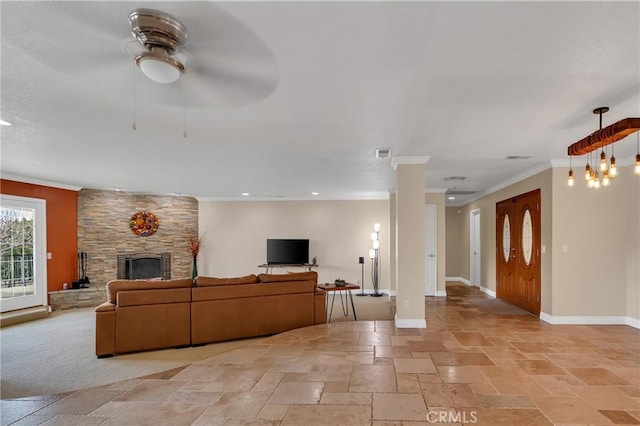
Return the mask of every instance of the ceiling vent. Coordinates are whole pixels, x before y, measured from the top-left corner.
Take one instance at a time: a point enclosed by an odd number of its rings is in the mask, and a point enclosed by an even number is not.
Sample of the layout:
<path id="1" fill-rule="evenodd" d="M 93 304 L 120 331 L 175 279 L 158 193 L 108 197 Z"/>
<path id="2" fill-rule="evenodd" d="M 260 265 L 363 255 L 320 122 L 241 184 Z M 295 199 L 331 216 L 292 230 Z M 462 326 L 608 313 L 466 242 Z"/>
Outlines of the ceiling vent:
<path id="1" fill-rule="evenodd" d="M 390 155 L 390 149 L 388 148 L 377 148 L 376 151 L 376 158 L 388 158 Z"/>
<path id="2" fill-rule="evenodd" d="M 448 176 L 450 177 L 446 177 L 445 176 L 444 181 L 450 182 L 448 181 L 463 181 L 467 178 L 463 176 Z"/>
<path id="3" fill-rule="evenodd" d="M 533 157 L 532 155 L 515 155 L 511 156 L 507 156 L 506 159 L 509 160 L 524 160 L 529 159 Z"/>

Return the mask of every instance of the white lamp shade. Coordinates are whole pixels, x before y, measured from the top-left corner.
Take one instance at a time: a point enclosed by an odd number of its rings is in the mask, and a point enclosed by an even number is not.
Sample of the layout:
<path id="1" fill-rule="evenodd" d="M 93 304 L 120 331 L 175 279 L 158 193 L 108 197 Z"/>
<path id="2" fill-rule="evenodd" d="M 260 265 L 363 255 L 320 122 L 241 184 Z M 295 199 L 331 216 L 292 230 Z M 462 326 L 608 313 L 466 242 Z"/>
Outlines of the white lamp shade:
<path id="1" fill-rule="evenodd" d="M 376 233 L 380 232 L 381 227 L 380 223 L 375 223 L 374 226 L 374 230 Z"/>
<path id="2" fill-rule="evenodd" d="M 375 257 L 375 250 L 373 249 L 369 249 L 369 257 L 370 259 L 374 259 Z"/>
<path id="3" fill-rule="evenodd" d="M 373 244 L 373 249 L 378 250 L 380 248 L 380 244 L 379 240 L 374 240 L 372 246 Z"/>
<path id="4" fill-rule="evenodd" d="M 371 236 L 372 241 L 374 241 L 378 240 L 378 233 L 374 232 L 373 232 L 372 231 Z"/>
<path id="5" fill-rule="evenodd" d="M 156 58 L 152 56 L 141 57 L 139 61 L 139 66 L 142 72 L 149 78 L 157 83 L 168 84 L 175 82 L 181 76 L 181 71 L 170 63 Z"/>

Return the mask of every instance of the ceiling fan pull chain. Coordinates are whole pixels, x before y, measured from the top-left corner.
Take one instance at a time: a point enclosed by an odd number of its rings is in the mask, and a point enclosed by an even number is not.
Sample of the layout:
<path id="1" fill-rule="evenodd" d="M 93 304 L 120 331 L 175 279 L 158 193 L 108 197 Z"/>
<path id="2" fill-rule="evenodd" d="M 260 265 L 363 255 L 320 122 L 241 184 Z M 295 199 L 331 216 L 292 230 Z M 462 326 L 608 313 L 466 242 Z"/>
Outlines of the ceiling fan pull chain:
<path id="1" fill-rule="evenodd" d="M 132 130 L 135 131 L 137 130 L 136 121 L 136 86 L 135 81 L 136 67 L 135 60 L 132 64 L 132 71 L 133 69 L 132 78 L 132 83 L 133 87 L 132 94 L 133 102 L 133 106 L 132 110 L 133 116 Z"/>
<path id="2" fill-rule="evenodd" d="M 187 138 L 186 121 L 186 97 L 183 97 L 183 138 Z"/>

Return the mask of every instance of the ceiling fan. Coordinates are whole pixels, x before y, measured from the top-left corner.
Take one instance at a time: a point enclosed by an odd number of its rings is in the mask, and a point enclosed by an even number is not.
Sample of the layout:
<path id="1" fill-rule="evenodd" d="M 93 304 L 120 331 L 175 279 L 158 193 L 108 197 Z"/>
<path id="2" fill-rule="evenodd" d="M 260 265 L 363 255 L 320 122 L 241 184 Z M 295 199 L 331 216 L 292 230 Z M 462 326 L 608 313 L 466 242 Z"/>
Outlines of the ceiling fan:
<path id="1" fill-rule="evenodd" d="M 185 70 L 190 63 L 190 58 L 183 49 L 188 37 L 187 28 L 176 18 L 166 13 L 152 9 L 142 9 L 132 10 L 129 15 L 129 22 L 131 26 L 132 34 L 145 51 L 135 55 L 135 63 L 147 77 L 158 83 L 167 84 L 175 82 Z"/>
<path id="2" fill-rule="evenodd" d="M 165 84 L 180 82 L 186 98 L 201 97 L 211 88 L 210 94 L 212 98 L 220 97 L 232 105 L 241 105 L 265 98 L 277 87 L 278 78 L 275 58 L 266 45 L 247 27 L 231 16 L 218 9 L 207 18 L 203 12 L 194 10 L 213 6 L 196 2 L 189 7 L 160 3 L 164 11 L 147 8 L 135 8 L 128 13 L 128 20 L 133 38 L 123 42 L 122 48 L 135 62 L 144 75 L 154 82 Z M 187 27 L 186 22 L 195 29 L 192 37 Z M 177 16 L 184 16 L 185 20 L 178 19 Z"/>
<path id="3" fill-rule="evenodd" d="M 12 9 L 12 19 L 2 21 L 3 44 L 7 33 L 12 48 L 23 58 L 34 59 L 33 66 L 42 67 L 44 76 L 54 76 L 78 91 L 100 90 L 105 98 L 115 96 L 130 96 L 132 67 L 137 63 L 144 74 L 156 81 L 145 78 L 138 79 L 139 101 L 172 107 L 177 105 L 197 108 L 240 106 L 254 103 L 266 98 L 277 88 L 279 81 L 278 65 L 275 56 L 268 45 L 255 30 L 225 9 L 225 5 L 207 1 L 121 1 L 99 2 L 53 1 L 49 2 L 11 2 L 2 5 Z M 163 87 L 154 81 L 166 83 Z"/>

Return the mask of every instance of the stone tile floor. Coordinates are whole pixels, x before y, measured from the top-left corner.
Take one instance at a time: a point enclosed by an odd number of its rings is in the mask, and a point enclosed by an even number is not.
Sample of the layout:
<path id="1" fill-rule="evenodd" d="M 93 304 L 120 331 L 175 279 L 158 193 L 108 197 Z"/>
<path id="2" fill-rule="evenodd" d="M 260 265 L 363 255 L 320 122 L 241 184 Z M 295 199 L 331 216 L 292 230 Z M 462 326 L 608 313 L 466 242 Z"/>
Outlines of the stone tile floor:
<path id="1" fill-rule="evenodd" d="M 151 376 L 65 394 L 2 401 L 2 425 L 160 425 L 370 425 L 389 426 L 442 424 L 513 425 L 583 425 L 640 424 L 640 330 L 625 326 L 572 326 L 550 325 L 518 310 L 494 305 L 476 289 L 454 284 L 448 286 L 448 298 L 426 298 L 428 327 L 424 329 L 396 329 L 391 321 L 336 322 L 292 331 L 268 338 L 194 364 Z"/>

